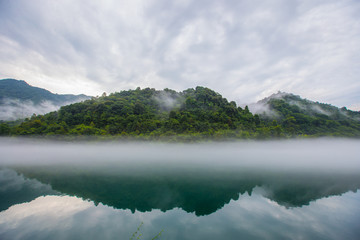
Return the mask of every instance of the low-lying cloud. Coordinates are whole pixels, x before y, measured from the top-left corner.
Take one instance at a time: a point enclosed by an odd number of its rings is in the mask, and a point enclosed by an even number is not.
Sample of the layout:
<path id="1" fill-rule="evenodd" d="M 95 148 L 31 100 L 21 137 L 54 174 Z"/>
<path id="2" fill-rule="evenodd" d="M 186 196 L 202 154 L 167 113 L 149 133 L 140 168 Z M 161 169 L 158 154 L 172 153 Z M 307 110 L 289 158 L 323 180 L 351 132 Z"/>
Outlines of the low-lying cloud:
<path id="1" fill-rule="evenodd" d="M 0 100 L 0 120 L 9 121 L 31 117 L 33 114 L 38 115 L 42 115 L 54 111 L 59 110 L 61 106 L 67 105 L 73 103 L 73 101 L 68 102 L 64 102 L 61 104 L 57 104 L 51 101 L 46 100 L 39 103 L 35 103 L 30 100 L 23 101 L 18 99 L 7 98 Z"/>
<path id="2" fill-rule="evenodd" d="M 182 96 L 175 92 L 163 91 L 154 96 L 155 101 L 159 104 L 160 108 L 163 110 L 169 111 L 176 107 L 180 107 L 184 102 L 184 100 Z"/>
<path id="3" fill-rule="evenodd" d="M 35 104 L 31 101 L 30 100 L 26 101 L 21 101 L 17 99 L 4 99 L 1 101 L 0 110 L 0 120 L 10 121 L 14 120 L 21 119 L 32 116 L 34 114 L 38 115 L 39 114 L 44 114 L 49 112 L 58 110 L 61 106 L 53 104 L 51 101 L 45 101 L 38 103 L 40 104 Z"/>

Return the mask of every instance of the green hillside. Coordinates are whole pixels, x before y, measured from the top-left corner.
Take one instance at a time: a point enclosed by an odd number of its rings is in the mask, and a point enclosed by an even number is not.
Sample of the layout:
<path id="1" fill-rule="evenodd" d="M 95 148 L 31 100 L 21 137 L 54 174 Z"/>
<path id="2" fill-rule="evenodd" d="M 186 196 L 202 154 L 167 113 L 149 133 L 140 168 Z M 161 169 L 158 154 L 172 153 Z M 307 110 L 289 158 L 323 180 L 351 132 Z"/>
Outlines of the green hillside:
<path id="1" fill-rule="evenodd" d="M 282 126 L 282 128 L 287 134 L 296 135 L 329 136 L 347 136 L 351 137 L 360 136 L 360 112 L 352 111 L 345 108 L 338 108 L 329 104 L 326 104 L 303 99 L 299 96 L 287 93 L 282 93 L 280 92 L 258 102 L 267 109 L 260 114 L 262 120 L 268 123 L 274 121 Z"/>
<path id="2" fill-rule="evenodd" d="M 210 89 L 203 87 L 197 87 L 178 92 L 169 89 L 159 90 L 147 88 L 117 92 L 112 94 L 61 107 L 59 111 L 52 112 L 44 115 L 34 116 L 15 126 L 11 126 L 6 123 L 0 124 L 0 135 L 59 135 L 73 136 L 84 135 L 88 136 L 99 135 L 132 138 L 151 139 L 168 138 L 178 140 L 190 140 L 207 138 L 216 139 L 234 139 L 255 138 L 259 139 L 282 138 L 305 136 L 327 136 L 360 137 L 360 128 L 359 113 L 337 108 L 330 105 L 312 102 L 291 94 L 274 95 L 260 102 L 267 110 L 258 115 L 250 112 L 247 106 L 243 109 L 237 106 L 235 102 L 230 102 L 219 94 Z"/>
<path id="3" fill-rule="evenodd" d="M 219 94 L 207 88 L 198 87 L 194 89 L 189 89 L 182 92 L 177 92 L 167 89 L 160 91 L 148 88 L 117 92 L 113 94 L 62 107 L 59 111 L 34 117 L 11 129 L 11 134 L 18 135 L 47 135 L 51 134 L 90 135 L 153 136 L 169 136 L 182 134 L 187 135 L 201 134 L 208 136 L 230 134 L 248 135 L 256 130 L 260 123 L 258 117 L 251 114 L 247 108 L 243 109 L 236 106 L 235 102 L 229 102 Z"/>

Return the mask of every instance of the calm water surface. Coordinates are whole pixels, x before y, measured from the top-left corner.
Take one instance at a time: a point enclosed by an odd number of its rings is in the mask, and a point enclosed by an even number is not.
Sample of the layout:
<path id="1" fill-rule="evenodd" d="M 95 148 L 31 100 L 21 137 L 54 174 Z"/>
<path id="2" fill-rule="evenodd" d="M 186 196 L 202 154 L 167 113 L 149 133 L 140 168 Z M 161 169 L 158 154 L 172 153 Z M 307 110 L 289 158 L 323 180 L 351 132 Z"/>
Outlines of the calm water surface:
<path id="1" fill-rule="evenodd" d="M 32 140 L 0 139 L 1 158 L 0 175 L 0 239 L 129 239 L 141 223 L 142 239 L 150 239 L 163 230 L 160 239 L 360 239 L 360 176 L 359 141 L 341 140 L 321 140 L 203 144 L 190 145 L 130 143 L 79 143 L 41 142 Z"/>

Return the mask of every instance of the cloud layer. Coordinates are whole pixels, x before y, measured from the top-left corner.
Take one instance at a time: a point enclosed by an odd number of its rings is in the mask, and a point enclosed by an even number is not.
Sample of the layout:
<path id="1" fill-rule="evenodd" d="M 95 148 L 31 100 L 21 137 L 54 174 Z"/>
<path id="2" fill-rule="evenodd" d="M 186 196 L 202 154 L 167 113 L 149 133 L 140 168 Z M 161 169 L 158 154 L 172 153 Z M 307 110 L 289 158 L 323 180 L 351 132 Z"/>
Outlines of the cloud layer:
<path id="1" fill-rule="evenodd" d="M 75 1 L 65 0 L 60 2 L 15 0 L 1 0 L 0 6 L 0 78 L 10 77 L 27 80 L 31 84 L 60 93 L 82 93 L 93 95 L 138 87 L 170 88 L 180 90 L 201 85 L 212 88 L 230 99 L 242 103 L 253 102 L 280 90 L 297 94 L 310 99 L 358 109 L 360 105 L 360 66 L 360 2 L 355 0 L 337 1 L 333 0 L 299 1 L 274 0 L 268 1 L 249 0 L 235 1 L 167 1 L 163 0 L 153 1 Z"/>

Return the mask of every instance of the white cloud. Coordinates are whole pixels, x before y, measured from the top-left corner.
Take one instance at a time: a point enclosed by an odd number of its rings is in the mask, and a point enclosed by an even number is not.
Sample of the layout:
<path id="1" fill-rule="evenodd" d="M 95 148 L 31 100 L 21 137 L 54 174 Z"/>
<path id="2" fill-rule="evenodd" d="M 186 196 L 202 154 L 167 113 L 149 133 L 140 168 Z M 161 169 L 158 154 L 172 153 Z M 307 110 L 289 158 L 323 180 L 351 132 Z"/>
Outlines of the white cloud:
<path id="1" fill-rule="evenodd" d="M 27 80 L 30 84 L 45 88 L 57 93 L 82 93 L 93 95 L 137 87 L 135 86 L 162 88 L 166 87 L 181 90 L 198 85 L 208 86 L 227 97 L 240 103 L 249 103 L 260 99 L 280 90 L 294 93 L 310 99 L 327 102 L 339 106 L 346 106 L 350 107 L 359 102 L 360 83 L 358 83 L 360 55 L 360 17 L 357 13 L 360 9 L 360 4 L 357 0 L 334 1 L 311 1 L 291 2 L 283 0 L 261 1 L 140 1 L 68 1 L 54 2 L 15 0 L 17 1 L 1 1 L 0 6 L 0 77 L 9 77 Z"/>

